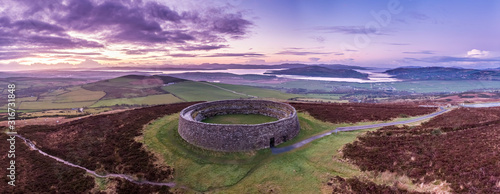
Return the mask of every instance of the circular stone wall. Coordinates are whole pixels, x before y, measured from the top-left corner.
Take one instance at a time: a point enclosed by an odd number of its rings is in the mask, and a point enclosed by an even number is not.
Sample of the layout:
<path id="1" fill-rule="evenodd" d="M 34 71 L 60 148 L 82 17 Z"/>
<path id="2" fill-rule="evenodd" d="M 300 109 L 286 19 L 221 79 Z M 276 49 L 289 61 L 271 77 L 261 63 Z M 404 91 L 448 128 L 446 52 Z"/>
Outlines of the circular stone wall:
<path id="1" fill-rule="evenodd" d="M 188 142 L 199 147 L 211 150 L 232 152 L 237 151 L 244 151 L 268 148 L 271 146 L 280 144 L 294 137 L 299 133 L 300 127 L 296 111 L 291 105 L 283 103 L 263 100 L 225 100 L 221 101 L 217 101 L 201 103 L 190 106 L 181 111 L 179 119 L 178 131 L 181 137 Z M 206 118 L 227 114 L 259 114 L 279 119 L 276 121 L 254 125 L 246 124 L 216 124 L 200 122 Z"/>

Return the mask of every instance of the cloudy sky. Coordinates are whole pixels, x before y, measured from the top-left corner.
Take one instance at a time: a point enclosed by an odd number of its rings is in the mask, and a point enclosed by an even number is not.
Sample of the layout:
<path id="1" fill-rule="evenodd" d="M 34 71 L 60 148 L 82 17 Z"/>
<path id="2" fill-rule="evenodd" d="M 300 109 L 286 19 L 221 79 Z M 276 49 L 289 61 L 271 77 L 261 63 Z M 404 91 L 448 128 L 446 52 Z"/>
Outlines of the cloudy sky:
<path id="1" fill-rule="evenodd" d="M 165 0 L 161 1 L 135 0 L 43 0 L 0 0 L 0 68 L 12 68 L 22 65 L 60 67 L 91 67 L 105 65 L 137 66 L 144 65 L 222 63 L 263 64 L 273 64 L 289 62 L 316 63 L 337 63 L 366 66 L 387 67 L 416 65 L 427 66 L 500 67 L 500 2 L 491 0 L 479 1 L 445 1 L 383 0 L 379 1 L 289 0 Z"/>

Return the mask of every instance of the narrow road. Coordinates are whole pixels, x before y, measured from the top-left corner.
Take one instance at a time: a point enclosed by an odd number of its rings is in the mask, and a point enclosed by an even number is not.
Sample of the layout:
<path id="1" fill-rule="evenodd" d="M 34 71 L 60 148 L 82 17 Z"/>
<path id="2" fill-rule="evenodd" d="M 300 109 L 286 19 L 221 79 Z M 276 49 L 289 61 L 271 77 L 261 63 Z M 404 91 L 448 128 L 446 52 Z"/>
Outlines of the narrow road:
<path id="1" fill-rule="evenodd" d="M 332 134 L 333 133 L 344 131 L 350 131 L 366 129 L 382 127 L 394 125 L 406 124 L 424 120 L 430 118 L 431 118 L 444 113 L 448 111 L 449 110 L 442 108 L 444 107 L 440 107 L 441 110 L 437 112 L 417 118 L 404 121 L 400 121 L 384 123 L 368 125 L 357 126 L 343 127 L 339 127 L 335 129 L 326 132 L 322 134 L 311 137 L 301 141 L 289 146 L 278 148 L 271 148 L 272 154 L 277 154 L 284 153 L 303 146 L 315 140 Z"/>
<path id="2" fill-rule="evenodd" d="M 168 183 L 159 182 L 153 182 L 145 180 L 141 181 L 138 181 L 131 177 L 131 176 L 123 174 L 114 174 L 100 175 L 93 171 L 86 168 L 69 162 L 57 157 L 48 154 L 38 149 L 30 140 L 23 137 L 19 135 L 14 135 L 17 137 L 21 139 L 32 149 L 37 151 L 43 155 L 51 158 L 57 160 L 55 161 L 61 162 L 67 165 L 85 170 L 88 173 L 101 178 L 109 178 L 113 177 L 118 178 L 122 178 L 127 180 L 133 183 L 141 185 L 142 184 L 152 185 L 159 186 L 163 186 L 174 187 L 176 183 L 172 182 L 166 182 Z"/>

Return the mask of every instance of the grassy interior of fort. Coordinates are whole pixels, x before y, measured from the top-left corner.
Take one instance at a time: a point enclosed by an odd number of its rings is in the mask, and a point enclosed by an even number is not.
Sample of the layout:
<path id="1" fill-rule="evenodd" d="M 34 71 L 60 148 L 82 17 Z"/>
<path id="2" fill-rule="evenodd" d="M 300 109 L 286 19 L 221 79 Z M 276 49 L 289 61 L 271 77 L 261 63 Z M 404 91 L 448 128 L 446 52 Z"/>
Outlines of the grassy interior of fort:
<path id="1" fill-rule="evenodd" d="M 208 123 L 223 124 L 260 124 L 275 121 L 279 120 L 278 119 L 268 116 L 256 114 L 229 114 L 227 115 L 219 115 L 212 117 L 204 119 L 202 122 Z"/>
<path id="2" fill-rule="evenodd" d="M 412 190 L 417 188 L 409 179 L 395 175 L 385 176 L 381 178 L 381 174 L 373 174 L 361 172 L 359 168 L 342 159 L 342 153 L 338 152 L 344 145 L 353 141 L 367 130 L 337 133 L 314 141 L 296 150 L 278 155 L 272 155 L 269 149 L 246 152 L 218 152 L 201 149 L 186 142 L 178 135 L 177 128 L 179 114 L 172 114 L 156 120 L 145 127 L 142 138 L 137 139 L 146 145 L 146 149 L 154 153 L 162 164 L 173 166 L 175 170 L 175 181 L 179 187 L 185 187 L 196 192 L 265 193 L 271 192 L 290 193 L 332 192 L 325 187 L 325 183 L 328 179 L 337 175 L 347 178 L 354 177 L 363 177 L 379 184 L 390 184 L 397 180 Z M 306 113 L 299 112 L 298 115 L 301 127 L 300 134 L 295 138 L 283 144 L 288 145 L 314 135 L 319 134 L 337 127 L 353 125 L 353 124 L 334 124 L 317 120 Z M 354 123 L 354 125 L 374 124 L 379 122 Z"/>

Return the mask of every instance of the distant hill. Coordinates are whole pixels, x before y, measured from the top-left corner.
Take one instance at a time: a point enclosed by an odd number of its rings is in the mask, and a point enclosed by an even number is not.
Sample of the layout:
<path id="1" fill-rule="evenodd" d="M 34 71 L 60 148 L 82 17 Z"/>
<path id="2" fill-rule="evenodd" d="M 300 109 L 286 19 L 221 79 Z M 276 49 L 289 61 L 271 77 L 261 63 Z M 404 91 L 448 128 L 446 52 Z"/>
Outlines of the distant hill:
<path id="1" fill-rule="evenodd" d="M 424 68 L 421 66 L 402 66 L 398 68 L 409 68 L 407 69 L 411 68 L 413 69 L 416 68 Z"/>
<path id="2" fill-rule="evenodd" d="M 206 63 L 208 64 L 194 65 L 165 65 L 157 66 L 141 67 L 141 70 L 149 69 L 150 70 L 215 70 L 238 69 L 277 69 L 294 68 L 298 68 L 312 66 L 318 66 L 325 67 L 333 69 L 358 69 L 363 70 L 368 68 L 364 68 L 366 67 L 353 66 L 338 64 L 320 64 L 312 65 L 297 63 L 289 63 L 274 65 L 257 65 L 235 64 L 230 64 Z M 137 67 L 105 67 L 99 69 L 127 70 L 137 70 Z"/>
<path id="3" fill-rule="evenodd" d="M 107 94 L 101 99 L 129 98 L 149 96 L 150 95 L 169 94 L 160 88 L 168 84 L 173 83 L 181 82 L 186 80 L 168 76 L 157 76 L 131 75 L 127 75 L 115 78 L 82 85 L 82 88 L 92 91 L 103 91 Z"/>
<path id="4" fill-rule="evenodd" d="M 367 68 L 358 66 L 354 66 L 338 64 L 321 64 L 309 65 L 303 64 L 297 63 L 299 64 L 289 64 L 273 65 L 274 67 L 279 68 L 295 68 L 306 67 L 317 66 L 324 67 L 332 69 L 352 69 L 365 70 L 369 68 Z"/>
<path id="5" fill-rule="evenodd" d="M 315 66 L 309 66 L 296 68 L 292 68 L 284 70 L 279 70 L 275 71 L 267 72 L 264 74 L 286 75 L 296 75 L 316 77 L 324 77 L 345 78 L 349 78 L 368 79 L 368 74 L 364 74 L 351 69 L 334 69 L 321 66 Z"/>
<path id="6" fill-rule="evenodd" d="M 385 73 L 392 75 L 395 78 L 406 80 L 500 80 L 500 71 L 496 70 L 488 70 L 466 69 L 459 68 L 441 67 L 423 67 L 419 68 L 398 68 L 385 71 Z"/>

